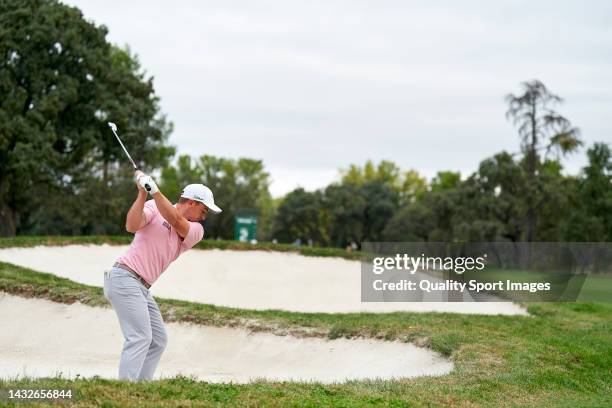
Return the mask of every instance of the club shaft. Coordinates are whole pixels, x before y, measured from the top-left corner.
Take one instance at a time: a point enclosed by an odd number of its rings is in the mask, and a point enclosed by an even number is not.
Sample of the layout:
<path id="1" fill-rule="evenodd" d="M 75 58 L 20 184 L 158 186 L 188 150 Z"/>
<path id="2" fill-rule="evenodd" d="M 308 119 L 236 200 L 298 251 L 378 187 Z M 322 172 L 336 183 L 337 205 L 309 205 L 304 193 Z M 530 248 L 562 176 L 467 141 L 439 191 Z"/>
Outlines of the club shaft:
<path id="1" fill-rule="evenodd" d="M 134 161 L 133 160 L 117 134 L 114 129 L 111 129 L 114 135 L 115 135 L 123 150 L 133 165 L 134 169 L 136 169 L 137 171 L 138 168 Z"/>
<path id="2" fill-rule="evenodd" d="M 134 161 L 131 157 L 115 130 L 113 126 L 115 126 L 116 125 L 112 124 L 111 129 L 116 138 L 120 144 L 123 150 L 131 162 L 135 170 L 138 170 L 138 168 Z M 151 191 L 151 188 L 149 184 L 145 184 L 145 186 L 144 186 L 147 191 Z M 111 125 L 111 123 L 108 124 Z"/>

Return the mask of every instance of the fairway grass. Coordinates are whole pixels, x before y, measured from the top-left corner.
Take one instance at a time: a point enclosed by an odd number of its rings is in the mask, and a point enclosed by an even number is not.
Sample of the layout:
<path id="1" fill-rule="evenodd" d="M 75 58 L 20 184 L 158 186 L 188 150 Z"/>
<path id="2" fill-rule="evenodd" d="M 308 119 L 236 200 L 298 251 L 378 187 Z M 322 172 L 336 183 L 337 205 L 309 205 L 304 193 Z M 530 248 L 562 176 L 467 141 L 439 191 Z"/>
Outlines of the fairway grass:
<path id="1" fill-rule="evenodd" d="M 464 273 L 464 281 L 474 279 L 479 282 L 493 282 L 509 280 L 513 282 L 552 282 L 556 282 L 562 286 L 567 285 L 567 280 L 570 275 L 538 272 L 513 269 L 502 269 L 488 268 L 482 271 L 472 271 Z M 584 301 L 612 301 L 612 276 L 608 274 L 587 274 L 582 285 L 569 292 L 573 298 L 566 300 L 574 300 L 577 294 L 577 300 Z M 518 297 L 503 293 L 506 291 L 493 291 L 492 293 L 511 299 L 515 299 Z M 560 296 L 563 292 L 559 287 L 551 293 Z M 525 294 L 519 294 L 520 299 L 524 299 Z"/>
<path id="2" fill-rule="evenodd" d="M 441 313 L 376 313 L 327 314 L 242 310 L 167 299 L 156 299 L 166 320 L 217 326 L 242 327 L 255 331 L 332 338 L 372 338 L 410 342 L 442 353 L 453 361 L 455 369 L 450 375 L 391 381 L 362 381 L 337 384 L 257 382 L 243 385 L 205 383 L 182 377 L 143 383 L 132 383 L 96 378 L 70 380 L 61 378 L 0 380 L 0 387 L 74 388 L 78 399 L 69 406 L 296 406 L 307 407 L 330 406 L 568 406 L 611 406 L 612 399 L 612 303 L 539 303 L 525 304 L 532 316 L 490 316 Z M 0 291 L 66 303 L 80 302 L 91 306 L 109 307 L 100 288 L 80 284 L 49 274 L 41 273 L 6 263 L 0 263 Z"/>

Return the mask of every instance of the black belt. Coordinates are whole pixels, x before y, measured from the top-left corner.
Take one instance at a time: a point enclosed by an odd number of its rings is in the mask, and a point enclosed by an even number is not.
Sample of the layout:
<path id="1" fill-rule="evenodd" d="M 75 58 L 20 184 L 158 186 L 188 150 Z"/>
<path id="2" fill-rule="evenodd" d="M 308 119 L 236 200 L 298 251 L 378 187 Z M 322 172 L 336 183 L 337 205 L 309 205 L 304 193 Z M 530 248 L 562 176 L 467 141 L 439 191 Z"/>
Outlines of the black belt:
<path id="1" fill-rule="evenodd" d="M 124 270 L 130 273 L 135 277 L 148 289 L 150 289 L 151 285 L 147 283 L 145 279 L 143 278 L 136 272 L 127 266 L 121 263 L 116 262 L 113 266 Z"/>

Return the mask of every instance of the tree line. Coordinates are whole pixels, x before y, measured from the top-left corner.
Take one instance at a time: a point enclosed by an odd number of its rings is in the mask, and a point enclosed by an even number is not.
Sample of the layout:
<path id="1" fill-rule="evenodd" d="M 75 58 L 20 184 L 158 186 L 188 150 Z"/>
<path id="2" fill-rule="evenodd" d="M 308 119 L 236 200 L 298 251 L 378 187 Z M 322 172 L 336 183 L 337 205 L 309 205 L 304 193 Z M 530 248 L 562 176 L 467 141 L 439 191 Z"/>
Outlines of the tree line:
<path id="1" fill-rule="evenodd" d="M 612 241 L 612 190 L 611 186 L 612 162 L 609 144 L 597 143 L 587 150 L 589 163 L 578 176 L 565 176 L 557 159 L 537 163 L 535 180 L 529 178 L 526 159 L 517 159 L 507 152 L 502 152 L 481 162 L 477 171 L 463 180 L 457 172 L 440 172 L 428 184 L 420 177 L 412 184 L 397 183 L 400 178 L 387 179 L 389 173 L 376 171 L 368 174 L 367 168 L 375 168 L 370 162 L 352 175 L 321 190 L 310 192 L 298 189 L 288 194 L 278 208 L 274 222 L 273 235 L 283 242 L 291 242 L 298 238 L 303 242 L 313 239 L 316 244 L 345 247 L 352 242 L 359 243 L 367 241 L 414 242 L 432 242 L 549 241 Z M 392 163 L 382 161 L 377 168 L 388 168 Z"/>
<path id="2" fill-rule="evenodd" d="M 588 165 L 576 176 L 563 175 L 562 158 L 583 148 L 578 129 L 554 109 L 562 101 L 537 80 L 524 83 L 520 94 L 507 96 L 507 116 L 517 128 L 521 150 L 516 153 L 501 152 L 482 161 L 475 172 L 465 177 L 454 171 L 441 171 L 429 182 L 415 170 L 405 171 L 390 161 L 351 165 L 341 173 L 338 181 L 314 192 L 297 189 L 274 201 L 269 192 L 270 177 L 262 161 L 248 158 L 232 159 L 206 155 L 201 157 L 175 156 L 175 148 L 167 142 L 173 127 L 161 110 L 152 81 L 129 48 L 119 48 L 106 41 L 107 29 L 87 21 L 79 10 L 52 0 L 26 1 L 10 0 L 0 3 L 0 201 L 0 236 L 29 235 L 53 235 L 124 234 L 125 215 L 135 197 L 132 169 L 106 123 L 111 120 L 117 124 L 122 139 L 142 170 L 155 174 L 165 195 L 176 201 L 184 184 L 200 182 L 210 186 L 224 212 L 206 221 L 207 238 L 233 239 L 234 216 L 244 210 L 258 213 L 258 239 L 341 247 L 365 241 L 558 241 L 612 241 L 612 162 L 609 144 L 599 142 L 587 148 Z"/>
<path id="3" fill-rule="evenodd" d="M 549 91 L 541 81 L 535 80 L 522 83 L 522 93 L 506 95 L 507 116 L 517 128 L 520 141 L 520 152 L 513 154 L 504 151 L 482 161 L 476 171 L 463 180 L 458 172 L 440 171 L 429 183 L 414 171 L 402 172 L 393 162 L 383 161 L 376 165 L 369 161 L 362 167 L 351 165 L 340 181 L 314 193 L 298 189 L 288 194 L 279 207 L 274 220 L 273 235 L 283 242 L 311 240 L 320 245 L 344 246 L 365 241 L 441 242 L 536 241 L 612 241 L 612 160 L 610 146 L 605 143 L 596 143 L 587 150 L 588 164 L 577 176 L 563 175 L 561 157 L 577 152 L 582 145 L 579 129 L 554 109 L 563 100 Z"/>

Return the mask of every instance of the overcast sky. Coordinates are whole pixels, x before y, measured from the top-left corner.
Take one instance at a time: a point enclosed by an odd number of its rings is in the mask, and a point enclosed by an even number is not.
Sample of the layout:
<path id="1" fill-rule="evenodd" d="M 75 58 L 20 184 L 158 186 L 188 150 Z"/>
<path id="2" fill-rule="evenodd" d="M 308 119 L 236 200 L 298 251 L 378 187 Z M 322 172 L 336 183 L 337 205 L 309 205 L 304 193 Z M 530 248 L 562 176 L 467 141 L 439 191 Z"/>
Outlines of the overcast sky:
<path id="1" fill-rule="evenodd" d="M 608 1 L 421 1 L 184 1 L 178 2 L 73 0 L 66 3 L 80 7 L 87 19 L 108 26 L 110 42 L 130 46 L 154 81 L 163 111 L 176 127 L 170 139 L 180 154 L 260 158 L 272 176 L 271 194 L 279 196 L 298 186 L 314 190 L 338 178 L 338 169 L 370 160 L 392 160 L 405 169 L 415 169 L 430 179 L 439 170 L 461 171 L 464 177 L 476 169 L 481 160 L 502 150 L 517 151 L 520 145 L 514 128 L 505 118 L 504 94 L 520 92 L 519 82 L 536 78 L 542 80 L 550 90 L 566 100 L 557 110 L 581 129 L 586 146 L 596 141 L 612 142 L 612 4 Z M 564 161 L 568 173 L 576 173 L 585 163 L 585 149 Z"/>

